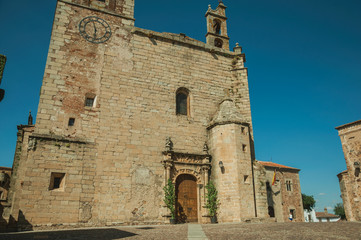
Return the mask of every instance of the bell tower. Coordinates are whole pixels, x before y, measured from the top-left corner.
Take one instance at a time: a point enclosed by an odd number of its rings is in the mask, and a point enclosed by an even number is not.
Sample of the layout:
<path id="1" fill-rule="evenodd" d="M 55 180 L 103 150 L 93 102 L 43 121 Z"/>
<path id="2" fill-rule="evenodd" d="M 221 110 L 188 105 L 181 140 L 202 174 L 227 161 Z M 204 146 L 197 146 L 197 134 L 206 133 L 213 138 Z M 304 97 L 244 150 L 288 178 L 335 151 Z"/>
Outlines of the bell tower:
<path id="1" fill-rule="evenodd" d="M 217 8 L 213 10 L 210 4 L 205 16 L 207 21 L 207 29 L 206 40 L 207 44 L 227 50 L 229 50 L 229 38 L 227 32 L 227 18 L 225 12 L 225 11 L 227 7 L 224 5 L 222 0 L 219 0 L 219 4 Z"/>

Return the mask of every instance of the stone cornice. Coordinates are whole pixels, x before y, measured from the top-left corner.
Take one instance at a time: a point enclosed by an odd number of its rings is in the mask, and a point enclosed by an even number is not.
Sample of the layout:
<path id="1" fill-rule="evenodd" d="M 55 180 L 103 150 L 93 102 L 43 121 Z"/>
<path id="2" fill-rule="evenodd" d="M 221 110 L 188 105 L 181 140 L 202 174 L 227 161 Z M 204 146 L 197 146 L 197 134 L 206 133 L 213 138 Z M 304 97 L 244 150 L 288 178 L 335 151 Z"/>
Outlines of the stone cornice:
<path id="1" fill-rule="evenodd" d="M 348 171 L 346 170 L 342 172 L 338 174 L 337 173 L 337 177 L 339 177 L 339 178 L 343 175 L 348 175 Z"/>
<path id="2" fill-rule="evenodd" d="M 206 18 L 208 15 L 216 16 L 214 17 L 220 18 L 225 20 L 229 19 L 227 17 L 217 14 L 213 12 L 212 13 L 213 9 L 212 11 L 207 11 L 207 13 L 205 15 Z"/>
<path id="3" fill-rule="evenodd" d="M 118 14 L 110 11 L 98 9 L 83 5 L 79 4 L 78 4 L 64 0 L 58 0 L 58 2 L 60 2 L 68 4 L 79 7 L 94 11 L 103 13 L 118 17 L 123 18 L 129 20 L 135 21 L 135 19 L 131 17 L 122 14 Z"/>
<path id="4" fill-rule="evenodd" d="M 360 120 L 353 122 L 339 126 L 335 128 L 335 129 L 339 131 L 347 128 L 359 125 L 361 125 L 361 120 Z"/>
<path id="5" fill-rule="evenodd" d="M 163 155 L 167 155 L 169 154 L 177 156 L 183 156 L 195 158 L 201 158 L 199 159 L 208 158 L 206 157 L 210 158 L 212 156 L 208 154 L 200 154 L 186 153 L 182 152 L 168 151 L 162 151 Z"/>
<path id="6" fill-rule="evenodd" d="M 188 37 L 184 35 L 180 34 L 161 33 L 149 30 L 143 29 L 137 27 L 133 27 L 131 30 L 132 33 L 138 35 L 156 39 L 166 41 L 177 43 L 188 46 L 188 47 L 197 48 L 206 52 L 211 52 L 209 53 L 221 55 L 226 57 L 233 58 L 239 56 L 245 58 L 245 54 L 241 53 L 242 54 L 232 52 L 224 49 L 215 47 L 205 43 Z"/>
<path id="7" fill-rule="evenodd" d="M 36 125 L 18 125 L 17 128 L 19 130 L 30 131 L 30 132 L 34 130 L 35 126 Z"/>
<path id="8" fill-rule="evenodd" d="M 263 167 L 267 169 L 271 169 L 274 170 L 274 169 L 290 172 L 297 172 L 297 173 L 301 171 L 300 169 L 293 168 L 289 168 L 274 166 L 266 166 L 262 165 Z"/>
<path id="9" fill-rule="evenodd" d="M 190 165 L 203 166 L 207 166 L 205 165 L 211 166 L 211 163 L 201 163 L 189 162 L 173 161 L 174 164 L 186 165 Z"/>
<path id="10" fill-rule="evenodd" d="M 62 142 L 72 143 L 87 144 L 94 144 L 94 142 L 91 142 L 81 138 L 72 138 L 56 135 L 44 134 L 40 134 L 34 133 L 28 138 L 33 138 L 43 140 L 55 141 Z"/>
<path id="11" fill-rule="evenodd" d="M 207 127 L 207 130 L 209 130 L 217 126 L 224 125 L 233 124 L 240 125 L 249 126 L 249 123 L 248 123 L 241 121 L 222 121 L 224 122 L 219 122 L 211 124 Z"/>
<path id="12" fill-rule="evenodd" d="M 209 35 L 211 35 L 217 38 L 220 38 L 228 40 L 231 39 L 227 36 L 224 36 L 210 32 L 209 31 L 206 35 L 206 37 Z"/>

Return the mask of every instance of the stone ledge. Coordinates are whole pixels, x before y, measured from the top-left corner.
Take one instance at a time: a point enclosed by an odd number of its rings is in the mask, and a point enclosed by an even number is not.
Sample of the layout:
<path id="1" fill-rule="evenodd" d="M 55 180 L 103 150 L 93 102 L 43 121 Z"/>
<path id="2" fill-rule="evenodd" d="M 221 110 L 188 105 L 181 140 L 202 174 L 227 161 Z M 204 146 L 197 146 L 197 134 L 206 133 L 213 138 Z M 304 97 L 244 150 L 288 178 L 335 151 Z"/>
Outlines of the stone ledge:
<path id="1" fill-rule="evenodd" d="M 207 127 L 207 130 L 209 130 L 217 126 L 221 125 L 236 124 L 236 125 L 249 126 L 249 123 L 248 123 L 241 121 L 221 121 L 223 122 L 218 122 L 211 124 Z"/>
<path id="2" fill-rule="evenodd" d="M 183 44 L 189 47 L 197 48 L 204 51 L 209 53 L 221 55 L 226 57 L 233 58 L 238 56 L 243 58 L 244 62 L 246 62 L 244 53 L 236 53 L 212 46 L 203 42 L 190 38 L 183 34 L 163 33 L 156 32 L 151 30 L 142 29 L 137 27 L 133 27 L 131 30 L 131 33 L 152 38 L 174 42 L 178 43 L 179 44 Z"/>
<path id="3" fill-rule="evenodd" d="M 196 158 L 204 158 L 211 157 L 211 155 L 207 154 L 203 154 L 189 153 L 173 151 L 163 151 L 162 154 L 165 155 L 171 154 L 177 156 L 186 156 Z"/>
<path id="4" fill-rule="evenodd" d="M 33 133 L 33 134 L 28 137 L 30 138 L 34 138 L 44 140 L 57 141 L 70 143 L 87 144 L 95 144 L 94 142 L 88 141 L 84 139 L 80 138 L 70 138 L 62 136 L 56 135 L 41 134 Z"/>

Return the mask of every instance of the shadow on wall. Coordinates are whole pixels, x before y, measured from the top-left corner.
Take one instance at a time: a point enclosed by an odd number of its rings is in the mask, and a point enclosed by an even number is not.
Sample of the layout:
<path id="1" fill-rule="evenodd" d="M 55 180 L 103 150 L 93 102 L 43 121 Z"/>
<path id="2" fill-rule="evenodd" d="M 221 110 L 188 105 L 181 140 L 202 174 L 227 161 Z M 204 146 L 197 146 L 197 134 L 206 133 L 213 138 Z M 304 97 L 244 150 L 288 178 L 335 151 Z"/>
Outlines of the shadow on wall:
<path id="1" fill-rule="evenodd" d="M 89 229 L 85 230 L 74 230 L 60 231 L 38 232 L 30 232 L 16 233 L 0 234 L 0 240 L 6 239 L 17 240 L 47 239 L 52 240 L 56 239 L 77 240 L 82 239 L 93 240 L 113 240 L 130 237 L 138 235 L 133 233 L 116 229 Z"/>
<path id="2" fill-rule="evenodd" d="M 273 194 L 274 194 L 270 185 L 270 182 L 268 181 L 266 182 L 267 196 L 268 212 L 269 217 L 275 217 L 274 206 Z"/>
<path id="3" fill-rule="evenodd" d="M 19 211 L 19 215 L 18 220 L 17 222 L 14 217 L 11 215 L 10 214 L 9 221 L 6 221 L 3 217 L 4 206 L 0 205 L 0 232 L 8 232 L 27 231 L 31 231 L 33 230 L 33 226 L 31 225 L 29 221 L 27 221 L 22 211 Z M 0 240 L 4 238 L 0 237 Z"/>
<path id="4" fill-rule="evenodd" d="M 2 217 L 4 209 L 3 205 L 0 204 L 0 232 L 5 232 L 7 227 L 7 221 Z"/>

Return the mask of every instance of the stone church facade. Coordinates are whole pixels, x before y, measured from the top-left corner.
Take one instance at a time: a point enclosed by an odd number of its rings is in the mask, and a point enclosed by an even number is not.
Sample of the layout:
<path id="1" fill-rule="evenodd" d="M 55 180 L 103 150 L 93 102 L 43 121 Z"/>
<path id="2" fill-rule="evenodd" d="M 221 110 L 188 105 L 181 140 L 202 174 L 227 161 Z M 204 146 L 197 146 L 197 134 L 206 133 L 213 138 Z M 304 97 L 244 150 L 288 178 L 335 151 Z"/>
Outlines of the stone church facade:
<path id="1" fill-rule="evenodd" d="M 361 154 L 361 120 L 354 122 L 337 127 L 338 132 L 340 137 L 345 158 L 346 162 L 347 170 L 342 172 L 336 176 L 338 176 L 346 217 L 348 221 L 361 221 L 361 178 L 360 174 Z"/>
<path id="2" fill-rule="evenodd" d="M 205 204 L 205 186 L 211 180 L 215 182 L 219 195 L 220 204 L 218 215 L 218 222 L 238 222 L 258 218 L 270 219 L 266 181 L 272 181 L 264 166 L 255 160 L 247 70 L 244 65 L 245 57 L 239 44 L 230 52 L 227 30 L 226 6 L 221 2 L 214 11 L 210 6 L 206 13 L 207 27 L 206 43 L 192 39 L 183 34 L 161 33 L 134 27 L 134 0 L 58 0 L 45 72 L 41 91 L 36 124 L 20 125 L 7 206 L 4 210 L 3 218 L 20 226 L 78 225 L 85 226 L 105 226 L 121 224 L 158 224 L 168 222 L 169 214 L 163 203 L 163 187 L 168 179 L 172 180 L 177 190 L 177 221 L 206 223 L 210 221 Z M 297 170 L 292 172 L 295 186 L 293 194 L 279 199 L 279 208 L 291 200 L 293 205 L 282 210 L 277 221 L 286 221 L 290 209 L 297 211 L 301 222 L 303 210 Z M 279 179 L 283 179 L 282 168 L 278 167 Z"/>

